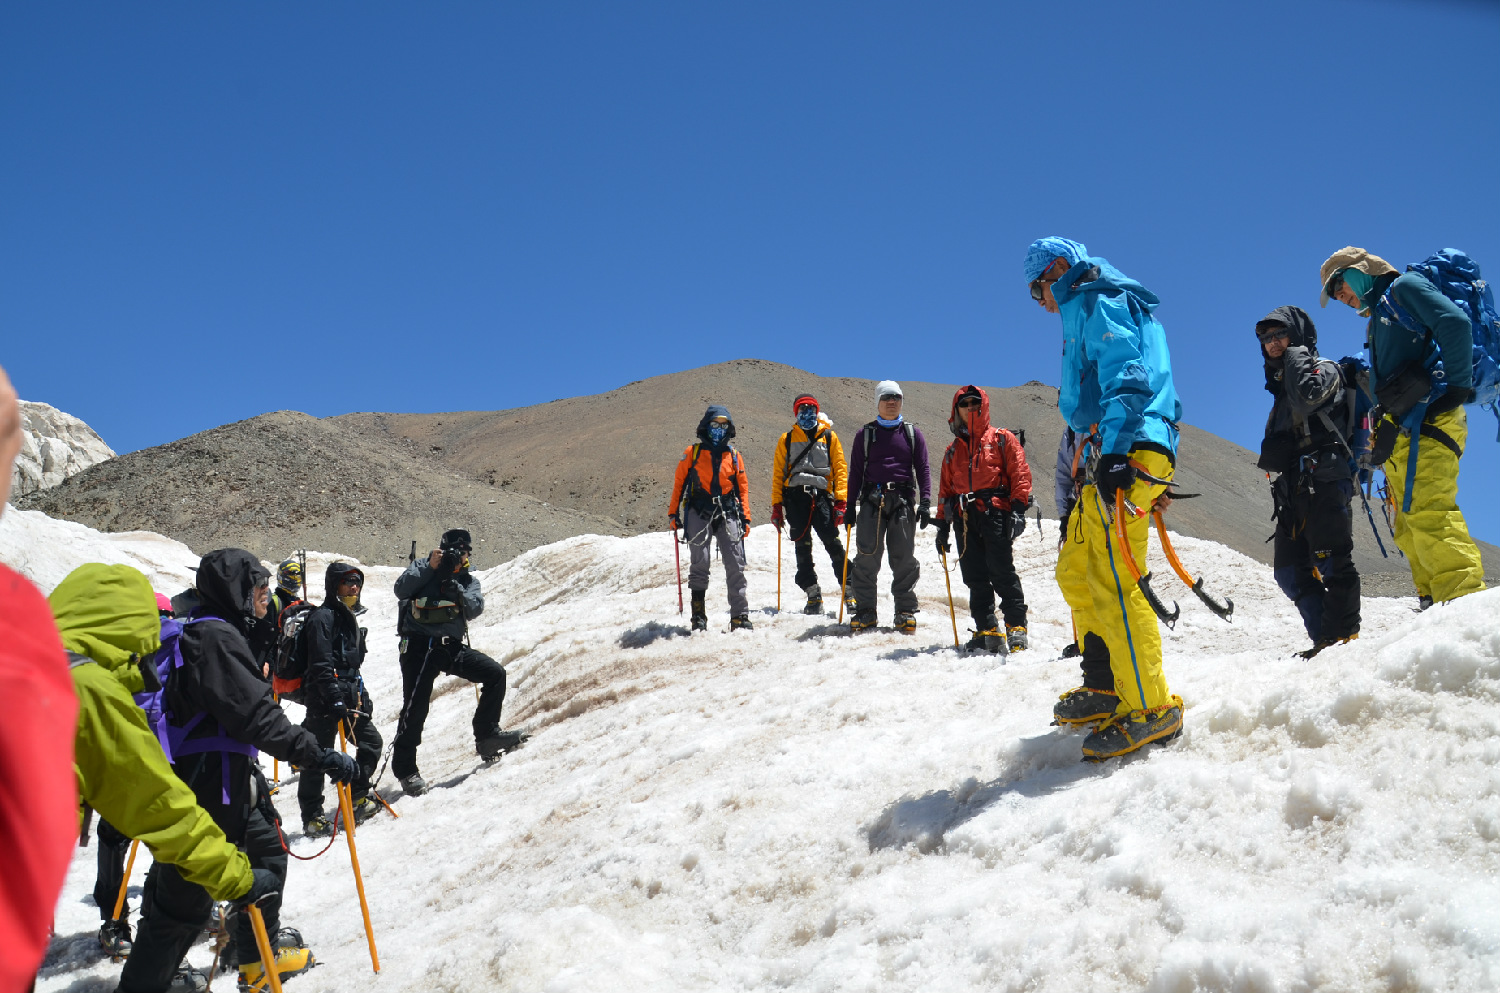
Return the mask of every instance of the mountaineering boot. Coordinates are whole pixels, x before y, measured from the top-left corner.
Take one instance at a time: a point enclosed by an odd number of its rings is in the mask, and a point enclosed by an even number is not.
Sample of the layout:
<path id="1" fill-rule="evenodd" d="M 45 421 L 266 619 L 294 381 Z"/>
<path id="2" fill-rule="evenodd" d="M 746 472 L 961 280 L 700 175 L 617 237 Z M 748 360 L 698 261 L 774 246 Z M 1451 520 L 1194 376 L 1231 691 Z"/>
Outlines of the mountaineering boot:
<path id="1" fill-rule="evenodd" d="M 1077 657 L 1081 655 L 1081 651 L 1077 642 L 1075 641 L 1064 648 L 1060 657 L 1064 659 Z"/>
<path id="2" fill-rule="evenodd" d="M 852 593 L 848 593 L 845 597 L 845 613 L 851 617 L 857 612 L 857 601 Z"/>
<path id="3" fill-rule="evenodd" d="M 753 630 L 753 625 L 748 615 L 739 615 L 731 618 L 730 625 L 730 630 L 734 631 L 742 629 L 747 630 Z"/>
<path id="4" fill-rule="evenodd" d="M 707 631 L 707 621 L 704 591 L 691 591 L 691 631 Z"/>
<path id="5" fill-rule="evenodd" d="M 203 973 L 184 964 L 178 967 L 167 988 L 167 993 L 205 993 L 209 988 L 209 978 Z"/>
<path id="6" fill-rule="evenodd" d="M 916 627 L 916 619 L 913 612 L 897 612 L 894 616 L 893 621 L 893 625 L 897 631 L 910 635 L 915 633 Z"/>
<path id="7" fill-rule="evenodd" d="M 1312 659 L 1325 649 L 1338 644 L 1345 644 L 1357 639 L 1360 635 L 1356 632 L 1348 636 L 1340 639 L 1321 639 L 1310 649 L 1295 654 L 1304 659 Z"/>
<path id="8" fill-rule="evenodd" d="M 1174 694 L 1168 703 L 1154 708 L 1129 712 L 1111 717 L 1089 734 L 1082 745 L 1083 759 L 1097 761 L 1126 754 L 1154 741 L 1166 742 L 1180 735 L 1182 728 L 1182 699 Z"/>
<path id="9" fill-rule="evenodd" d="M 1007 641 L 1008 651 L 1012 653 L 1025 650 L 1029 647 L 1026 627 L 1021 625 L 1007 627 Z"/>
<path id="10" fill-rule="evenodd" d="M 288 977 L 296 975 L 308 970 L 316 963 L 312 952 L 304 947 L 281 947 L 275 951 L 275 968 L 279 979 L 284 982 Z M 264 967 L 260 960 L 248 965 L 242 964 L 239 968 L 239 991 L 268 991 L 271 987 Z"/>
<path id="11" fill-rule="evenodd" d="M 495 728 L 478 737 L 476 744 L 477 750 L 482 759 L 489 762 L 502 754 L 519 748 L 529 737 L 521 731 L 503 731 Z"/>
<path id="12" fill-rule="evenodd" d="M 1113 691 L 1082 686 L 1065 692 L 1054 706 L 1054 725 L 1072 725 L 1087 724 L 1104 721 L 1114 715 L 1118 704 L 1118 695 Z"/>
<path id="13" fill-rule="evenodd" d="M 319 814 L 308 820 L 304 821 L 303 828 L 304 835 L 310 838 L 331 836 L 334 832 L 334 825 L 326 816 Z"/>
<path id="14" fill-rule="evenodd" d="M 1421 595 L 1418 600 L 1418 612 L 1424 612 L 1435 604 L 1432 597 L 1428 595 Z"/>
<path id="15" fill-rule="evenodd" d="M 988 629 L 973 632 L 973 635 L 965 647 L 971 650 L 982 650 L 992 654 L 1007 655 L 1009 650 L 1005 636 L 998 629 Z"/>
<path id="16" fill-rule="evenodd" d="M 120 960 L 128 957 L 132 949 L 131 935 L 128 923 L 123 920 L 108 920 L 103 923 L 98 934 L 99 944 L 112 959 Z"/>
<path id="17" fill-rule="evenodd" d="M 365 796 L 351 802 L 354 825 L 359 825 L 364 823 L 381 810 L 380 804 L 369 796 Z"/>
<path id="18" fill-rule="evenodd" d="M 851 613 L 849 621 L 851 632 L 856 633 L 872 629 L 876 626 L 877 616 L 874 610 Z"/>
<path id="19" fill-rule="evenodd" d="M 419 773 L 415 772 L 408 776 L 398 778 L 405 795 L 414 797 L 424 795 L 429 789 L 428 784 Z"/>
<path id="20" fill-rule="evenodd" d="M 803 610 L 803 614 L 814 615 L 821 614 L 823 609 L 823 601 L 820 588 L 817 584 L 806 589 L 807 598 L 807 602 Z"/>

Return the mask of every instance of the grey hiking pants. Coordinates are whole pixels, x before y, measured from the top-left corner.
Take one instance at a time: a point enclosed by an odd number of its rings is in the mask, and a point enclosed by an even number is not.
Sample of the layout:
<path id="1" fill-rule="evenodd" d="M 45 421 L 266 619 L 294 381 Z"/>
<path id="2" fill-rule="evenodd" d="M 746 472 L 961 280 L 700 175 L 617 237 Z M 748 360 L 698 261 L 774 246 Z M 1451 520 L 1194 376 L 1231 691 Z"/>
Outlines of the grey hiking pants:
<path id="1" fill-rule="evenodd" d="M 730 512 L 713 524 L 711 535 L 719 550 L 724 565 L 731 616 L 743 616 L 749 613 L 745 568 L 746 562 L 743 538 L 743 525 L 738 515 Z M 708 589 L 710 566 L 710 517 L 690 507 L 685 514 L 685 536 L 690 553 L 689 589 L 698 593 Z"/>
<path id="2" fill-rule="evenodd" d="M 883 550 L 887 553 L 892 574 L 891 590 L 897 613 L 915 612 L 919 607 L 915 587 L 920 574 L 920 566 L 914 554 L 916 519 L 913 508 L 907 500 L 887 495 L 883 514 L 878 501 L 864 500 L 859 505 L 855 529 L 849 583 L 859 612 L 874 612 L 876 603 L 876 582 Z"/>

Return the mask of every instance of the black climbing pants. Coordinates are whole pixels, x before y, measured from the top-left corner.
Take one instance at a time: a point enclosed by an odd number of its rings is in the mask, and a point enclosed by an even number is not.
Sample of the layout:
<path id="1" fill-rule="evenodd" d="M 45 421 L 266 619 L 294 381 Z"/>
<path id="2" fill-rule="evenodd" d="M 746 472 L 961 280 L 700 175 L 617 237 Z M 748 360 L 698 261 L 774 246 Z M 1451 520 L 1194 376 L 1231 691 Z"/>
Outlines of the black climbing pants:
<path id="1" fill-rule="evenodd" d="M 1013 560 L 1009 508 L 985 510 L 970 507 L 953 526 L 963 582 L 968 586 L 971 615 L 980 630 L 994 629 L 995 625 L 995 600 L 998 593 L 1005 627 L 1026 626 L 1027 609 L 1021 584 Z"/>
<path id="2" fill-rule="evenodd" d="M 97 869 L 93 895 L 103 921 L 111 920 L 114 907 L 124 878 L 127 855 L 132 841 L 101 818 L 97 828 Z M 129 921 L 129 904 L 127 900 L 122 909 L 121 921 Z"/>
<path id="3" fill-rule="evenodd" d="M 472 723 L 476 742 L 487 733 L 497 730 L 506 689 L 506 677 L 504 668 L 490 657 L 451 639 L 446 645 L 442 639 L 418 635 L 403 636 L 400 660 L 404 690 L 404 705 L 393 747 L 391 766 L 396 778 L 404 778 L 418 772 L 416 756 L 421 741 L 435 679 L 443 672 L 482 686 Z"/>
<path id="4" fill-rule="evenodd" d="M 355 758 L 359 772 L 351 786 L 351 799 L 356 801 L 368 794 L 371 788 L 371 779 L 378 764 L 383 747 L 383 739 L 373 724 L 373 705 L 368 691 L 363 691 L 358 714 L 353 721 L 352 736 L 356 747 Z M 304 825 L 323 812 L 326 773 L 318 768 L 305 768 L 300 771 L 298 799 Z M 314 734 L 320 747 L 327 749 L 335 747 L 337 740 L 338 722 L 335 716 L 309 706 L 301 726 Z"/>
<path id="5" fill-rule="evenodd" d="M 1321 481 L 1287 472 L 1277 479 L 1273 489 L 1277 520 L 1274 545 L 1273 572 L 1279 586 L 1296 606 L 1312 643 L 1338 641 L 1360 631 L 1360 579 L 1353 561 L 1352 518 L 1353 479 Z"/>
<path id="6" fill-rule="evenodd" d="M 827 492 L 799 487 L 786 487 L 783 491 L 783 509 L 788 532 L 794 544 L 796 564 L 795 584 L 804 591 L 819 585 L 814 563 L 813 539 L 816 533 L 832 563 L 834 585 L 842 584 L 845 552 L 838 527 L 834 522 L 833 499 Z"/>

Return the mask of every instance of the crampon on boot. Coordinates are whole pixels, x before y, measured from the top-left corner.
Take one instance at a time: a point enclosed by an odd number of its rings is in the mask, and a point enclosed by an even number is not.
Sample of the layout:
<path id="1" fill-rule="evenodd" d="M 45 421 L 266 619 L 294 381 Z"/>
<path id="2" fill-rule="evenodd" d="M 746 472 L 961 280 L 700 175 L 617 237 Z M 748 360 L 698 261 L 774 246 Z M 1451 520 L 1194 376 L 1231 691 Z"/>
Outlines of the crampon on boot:
<path id="1" fill-rule="evenodd" d="M 819 586 L 815 585 L 810 587 L 805 591 L 807 596 L 807 602 L 803 609 L 803 613 L 809 615 L 814 615 L 821 614 L 823 610 L 823 600 Z"/>
<path id="2" fill-rule="evenodd" d="M 1008 645 L 1005 637 L 998 629 L 987 629 L 974 632 L 965 647 L 970 650 L 983 651 L 1004 656 L 1008 654 Z"/>
<path id="3" fill-rule="evenodd" d="M 1054 706 L 1054 726 L 1090 724 L 1105 721 L 1114 715 L 1119 702 L 1117 694 L 1111 690 L 1096 689 L 1085 686 L 1066 691 Z"/>
<path id="4" fill-rule="evenodd" d="M 872 611 L 861 611 L 857 613 L 851 613 L 849 620 L 851 632 L 858 633 L 872 629 L 876 626 L 877 620 L 876 612 Z"/>
<path id="5" fill-rule="evenodd" d="M 334 830 L 334 826 L 332 821 L 321 813 L 303 822 L 303 832 L 305 836 L 311 838 L 332 836 Z"/>
<path id="6" fill-rule="evenodd" d="M 478 737 L 476 741 L 477 752 L 484 761 L 491 761 L 505 753 L 520 747 L 530 737 L 521 731 L 505 731 L 495 728 Z"/>
<path id="7" fill-rule="evenodd" d="M 283 982 L 289 977 L 305 972 L 316 963 L 311 951 L 304 947 L 281 947 L 275 951 L 275 966 L 278 978 Z M 269 991 L 271 987 L 262 963 L 258 959 L 255 963 L 239 965 L 239 991 Z"/>
<path id="8" fill-rule="evenodd" d="M 1089 761 L 1098 761 L 1130 753 L 1151 742 L 1168 742 L 1180 735 L 1182 728 L 1182 699 L 1174 694 L 1168 703 L 1153 708 L 1116 715 L 1107 720 L 1088 735 L 1082 746 L 1083 758 Z"/>
<path id="9" fill-rule="evenodd" d="M 705 593 L 701 591 L 691 591 L 691 631 L 707 631 L 707 621 L 705 599 Z"/>
<path id="10" fill-rule="evenodd" d="M 129 957 L 132 948 L 131 933 L 128 923 L 123 920 L 108 920 L 103 922 L 97 936 L 101 947 L 113 960 L 121 960 Z"/>
<path id="11" fill-rule="evenodd" d="M 897 631 L 910 635 L 915 634 L 917 623 L 913 612 L 897 612 L 894 616 L 893 625 Z"/>
<path id="12" fill-rule="evenodd" d="M 1320 640 L 1310 649 L 1295 654 L 1304 659 L 1312 659 L 1325 649 L 1340 644 L 1344 644 L 1357 640 L 1360 635 L 1356 632 L 1348 636 L 1338 639 L 1330 639 Z"/>
<path id="13" fill-rule="evenodd" d="M 1029 643 L 1026 626 L 1021 625 L 1007 627 L 1007 643 L 1008 651 L 1012 653 L 1025 650 L 1029 647 Z"/>
<path id="14" fill-rule="evenodd" d="M 382 809 L 379 803 L 369 796 L 364 796 L 352 801 L 353 822 L 357 825 L 363 824 Z"/>
<path id="15" fill-rule="evenodd" d="M 753 625 L 748 615 L 740 615 L 731 618 L 730 625 L 730 631 L 742 630 L 753 630 Z"/>

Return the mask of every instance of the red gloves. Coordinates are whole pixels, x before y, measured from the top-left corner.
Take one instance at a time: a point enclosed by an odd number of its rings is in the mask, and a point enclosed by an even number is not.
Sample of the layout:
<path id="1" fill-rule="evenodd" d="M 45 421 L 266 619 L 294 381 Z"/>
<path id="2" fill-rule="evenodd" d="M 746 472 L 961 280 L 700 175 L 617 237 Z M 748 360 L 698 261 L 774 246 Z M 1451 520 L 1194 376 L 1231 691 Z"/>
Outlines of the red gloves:
<path id="1" fill-rule="evenodd" d="M 772 505 L 771 518 L 771 522 L 776 529 L 779 530 L 783 527 L 784 519 L 783 508 L 782 504 L 778 503 Z"/>
<path id="2" fill-rule="evenodd" d="M 834 504 L 834 522 L 835 526 L 842 526 L 844 522 L 847 506 L 846 501 L 836 501 Z"/>

